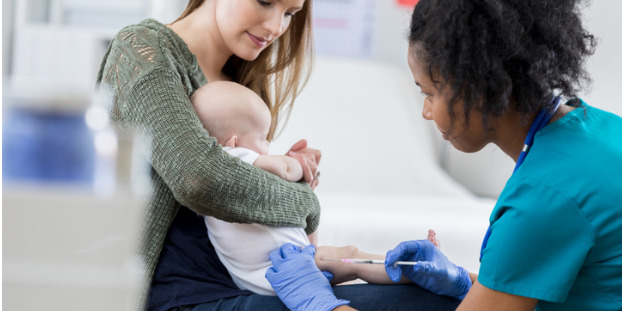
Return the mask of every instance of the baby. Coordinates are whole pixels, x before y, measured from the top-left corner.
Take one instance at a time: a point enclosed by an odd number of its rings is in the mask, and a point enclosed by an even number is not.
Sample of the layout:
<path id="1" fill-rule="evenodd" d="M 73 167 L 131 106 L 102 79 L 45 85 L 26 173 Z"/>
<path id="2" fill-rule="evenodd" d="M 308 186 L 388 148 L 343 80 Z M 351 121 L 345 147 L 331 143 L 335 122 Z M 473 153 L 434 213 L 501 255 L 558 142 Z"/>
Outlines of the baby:
<path id="1" fill-rule="evenodd" d="M 196 90 L 192 96 L 191 101 L 204 127 L 228 153 L 250 164 L 265 170 L 289 181 L 300 181 L 303 177 L 302 167 L 297 159 L 282 155 L 268 155 L 269 145 L 267 138 L 271 123 L 271 115 L 267 106 L 258 95 L 249 89 L 233 82 L 211 82 Z M 265 276 L 266 269 L 271 266 L 269 252 L 288 242 L 302 247 L 311 243 L 303 228 L 285 227 L 273 227 L 257 224 L 230 223 L 206 215 L 205 222 L 209 237 L 219 258 L 230 273 L 235 284 L 240 288 L 250 290 L 256 293 L 266 295 L 275 295 Z"/>
<path id="2" fill-rule="evenodd" d="M 269 145 L 267 138 L 271 123 L 271 115 L 268 107 L 258 95 L 249 89 L 233 82 L 211 82 L 194 92 L 191 101 L 204 127 L 212 137 L 215 137 L 224 150 L 245 162 L 274 174 L 288 181 L 296 182 L 303 178 L 302 168 L 298 160 L 284 155 L 268 155 Z M 302 248 L 311 243 L 315 244 L 315 233 L 307 236 L 302 228 L 288 227 L 273 227 L 257 224 L 230 223 L 206 215 L 205 222 L 209 237 L 219 258 L 227 269 L 236 285 L 241 288 L 265 295 L 276 295 L 265 277 L 265 272 L 271 265 L 269 253 L 286 243 L 292 243 Z M 352 264 L 321 260 L 349 258 L 384 259 L 384 255 L 365 254 L 352 246 L 341 247 L 323 246 L 316 250 L 316 263 L 321 270 L 328 271 L 334 275 L 332 283 L 335 284 L 360 278 L 370 283 L 393 284 L 386 274 L 383 265 L 361 264 Z"/>

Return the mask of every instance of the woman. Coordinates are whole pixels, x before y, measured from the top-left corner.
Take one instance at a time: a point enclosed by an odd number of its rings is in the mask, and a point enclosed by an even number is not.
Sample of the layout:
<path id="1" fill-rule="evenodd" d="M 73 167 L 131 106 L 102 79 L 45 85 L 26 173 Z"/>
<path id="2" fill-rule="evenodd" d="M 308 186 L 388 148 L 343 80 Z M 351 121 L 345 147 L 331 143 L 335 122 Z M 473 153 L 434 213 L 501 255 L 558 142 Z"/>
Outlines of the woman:
<path id="1" fill-rule="evenodd" d="M 202 216 L 207 215 L 231 222 L 302 227 L 308 233 L 315 231 L 319 220 L 319 204 L 311 188 L 317 185 L 316 172 L 321 155 L 319 151 L 306 146 L 306 141 L 297 142 L 287 154 L 299 160 L 303 166 L 305 183 L 290 183 L 262 170 L 240 162 L 223 151 L 204 129 L 191 104 L 190 97 L 197 88 L 211 81 L 235 81 L 255 91 L 269 106 L 272 118 L 271 139 L 283 112 L 288 110 L 304 82 L 306 69 L 312 57 L 310 0 L 190 0 L 185 11 L 179 19 L 170 25 L 164 25 L 152 19 L 125 28 L 116 35 L 105 56 L 98 77 L 101 88 L 113 95 L 112 119 L 115 126 L 120 129 L 131 127 L 149 135 L 152 147 L 150 158 L 153 193 L 148 208 L 141 254 L 145 265 L 144 285 L 138 309 L 161 310 L 194 310 L 238 309 L 285 310 L 278 297 L 256 295 L 237 288 L 210 244 Z M 397 286 L 378 289 L 368 286 L 345 286 L 337 290 L 346 298 L 364 303 L 381 295 L 395 297 L 395 305 L 414 303 L 413 299 Z M 445 303 L 450 300 L 423 292 L 430 300 Z"/>
<path id="2" fill-rule="evenodd" d="M 148 209 L 141 254 L 145 264 L 144 290 L 141 301 L 151 310 L 163 310 L 249 294 L 235 286 L 210 245 L 202 218 L 197 215 L 210 215 L 229 221 L 303 227 L 310 233 L 316 229 L 319 219 L 319 203 L 308 184 L 285 182 L 228 156 L 204 130 L 190 102 L 190 97 L 197 88 L 211 81 L 225 80 L 238 82 L 260 94 L 269 106 L 275 125 L 282 112 L 296 96 L 305 78 L 302 74 L 308 61 L 311 44 L 309 3 L 299 0 L 272 2 L 241 0 L 232 1 L 212 0 L 191 0 L 182 16 L 172 24 L 165 25 L 150 19 L 121 30 L 113 40 L 103 61 L 98 78 L 102 86 L 112 92 L 114 100 L 112 111 L 113 123 L 118 127 L 132 126 L 149 134 L 153 145 L 150 158 L 153 193 Z M 320 158 L 320 152 L 306 147 L 306 142 L 301 141 L 290 150 L 306 167 L 305 181 L 311 182 Z M 277 61 L 271 62 L 273 55 Z"/>
<path id="3" fill-rule="evenodd" d="M 500 196 L 490 218 L 490 226 L 483 243 L 479 276 L 452 263 L 431 243 L 425 240 L 404 242 L 386 254 L 386 271 L 394 282 L 406 278 L 435 293 L 463 299 L 458 310 L 622 310 L 622 164 L 622 118 L 591 106 L 575 97 L 580 85 L 589 78 L 582 66 L 595 47 L 594 38 L 582 27 L 577 0 L 420 0 L 413 12 L 409 35 L 408 62 L 415 81 L 425 96 L 423 117 L 434 122 L 444 138 L 462 152 L 477 152 L 489 143 L 494 143 L 516 162 L 516 168 Z M 272 254 L 274 266 L 266 275 L 287 306 L 300 305 L 309 300 L 309 291 L 331 298 L 331 293 L 307 254 L 313 253 L 313 246 L 300 250 L 287 245 Z M 313 287 L 300 286 L 295 278 L 284 278 L 292 264 L 304 268 L 295 272 L 314 279 Z M 397 260 L 424 261 L 414 266 L 393 265 Z"/>

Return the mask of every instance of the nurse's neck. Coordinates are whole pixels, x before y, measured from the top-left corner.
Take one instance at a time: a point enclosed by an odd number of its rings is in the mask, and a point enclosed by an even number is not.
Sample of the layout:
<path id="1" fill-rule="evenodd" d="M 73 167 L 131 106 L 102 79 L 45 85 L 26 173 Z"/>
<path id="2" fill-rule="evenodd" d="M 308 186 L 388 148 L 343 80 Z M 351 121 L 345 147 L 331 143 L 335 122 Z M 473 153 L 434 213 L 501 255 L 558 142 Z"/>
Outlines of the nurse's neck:
<path id="1" fill-rule="evenodd" d="M 514 108 L 512 108 L 501 116 L 494 119 L 494 126 L 496 133 L 494 143 L 516 162 L 524 146 L 524 142 L 532 123 L 537 116 L 537 112 L 535 112 L 526 117 L 522 114 L 517 112 Z M 569 112 L 576 108 L 561 104 L 551 119 L 548 124 L 550 124 L 564 117 Z"/>
<path id="2" fill-rule="evenodd" d="M 512 109 L 498 117 L 494 118 L 495 139 L 493 141 L 499 148 L 516 162 L 523 148 L 524 141 L 529 131 L 530 126 L 536 115 L 529 116 L 528 121 L 525 122 L 524 116 Z"/>

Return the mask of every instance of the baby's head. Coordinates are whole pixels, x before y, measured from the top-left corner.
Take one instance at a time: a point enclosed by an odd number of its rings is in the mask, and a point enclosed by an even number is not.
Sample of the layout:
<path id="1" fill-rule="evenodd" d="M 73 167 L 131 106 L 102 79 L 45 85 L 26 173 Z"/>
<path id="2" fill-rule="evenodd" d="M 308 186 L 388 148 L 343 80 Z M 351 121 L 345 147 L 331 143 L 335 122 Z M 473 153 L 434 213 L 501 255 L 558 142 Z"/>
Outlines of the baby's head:
<path id="1" fill-rule="evenodd" d="M 271 115 L 268 107 L 258 95 L 251 90 L 239 84 L 232 82 L 217 81 L 219 82 L 210 82 L 195 91 L 191 99 L 193 105 L 204 127 L 212 137 L 216 138 L 218 143 L 224 146 L 247 148 L 264 155 L 268 153 L 269 144 L 267 138 L 271 123 Z"/>

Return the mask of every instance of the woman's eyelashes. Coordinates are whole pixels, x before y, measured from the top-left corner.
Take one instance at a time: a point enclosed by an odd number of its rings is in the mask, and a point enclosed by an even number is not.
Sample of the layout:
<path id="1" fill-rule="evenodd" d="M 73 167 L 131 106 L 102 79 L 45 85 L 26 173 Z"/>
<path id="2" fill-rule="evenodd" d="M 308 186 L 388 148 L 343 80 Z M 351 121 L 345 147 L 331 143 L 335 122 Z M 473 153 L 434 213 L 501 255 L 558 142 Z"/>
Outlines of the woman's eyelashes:
<path id="1" fill-rule="evenodd" d="M 268 7 L 272 5 L 272 3 L 264 0 L 257 0 L 258 4 L 264 7 Z M 297 11 L 289 11 L 284 13 L 285 16 L 291 18 L 297 13 L 299 12 Z"/>

